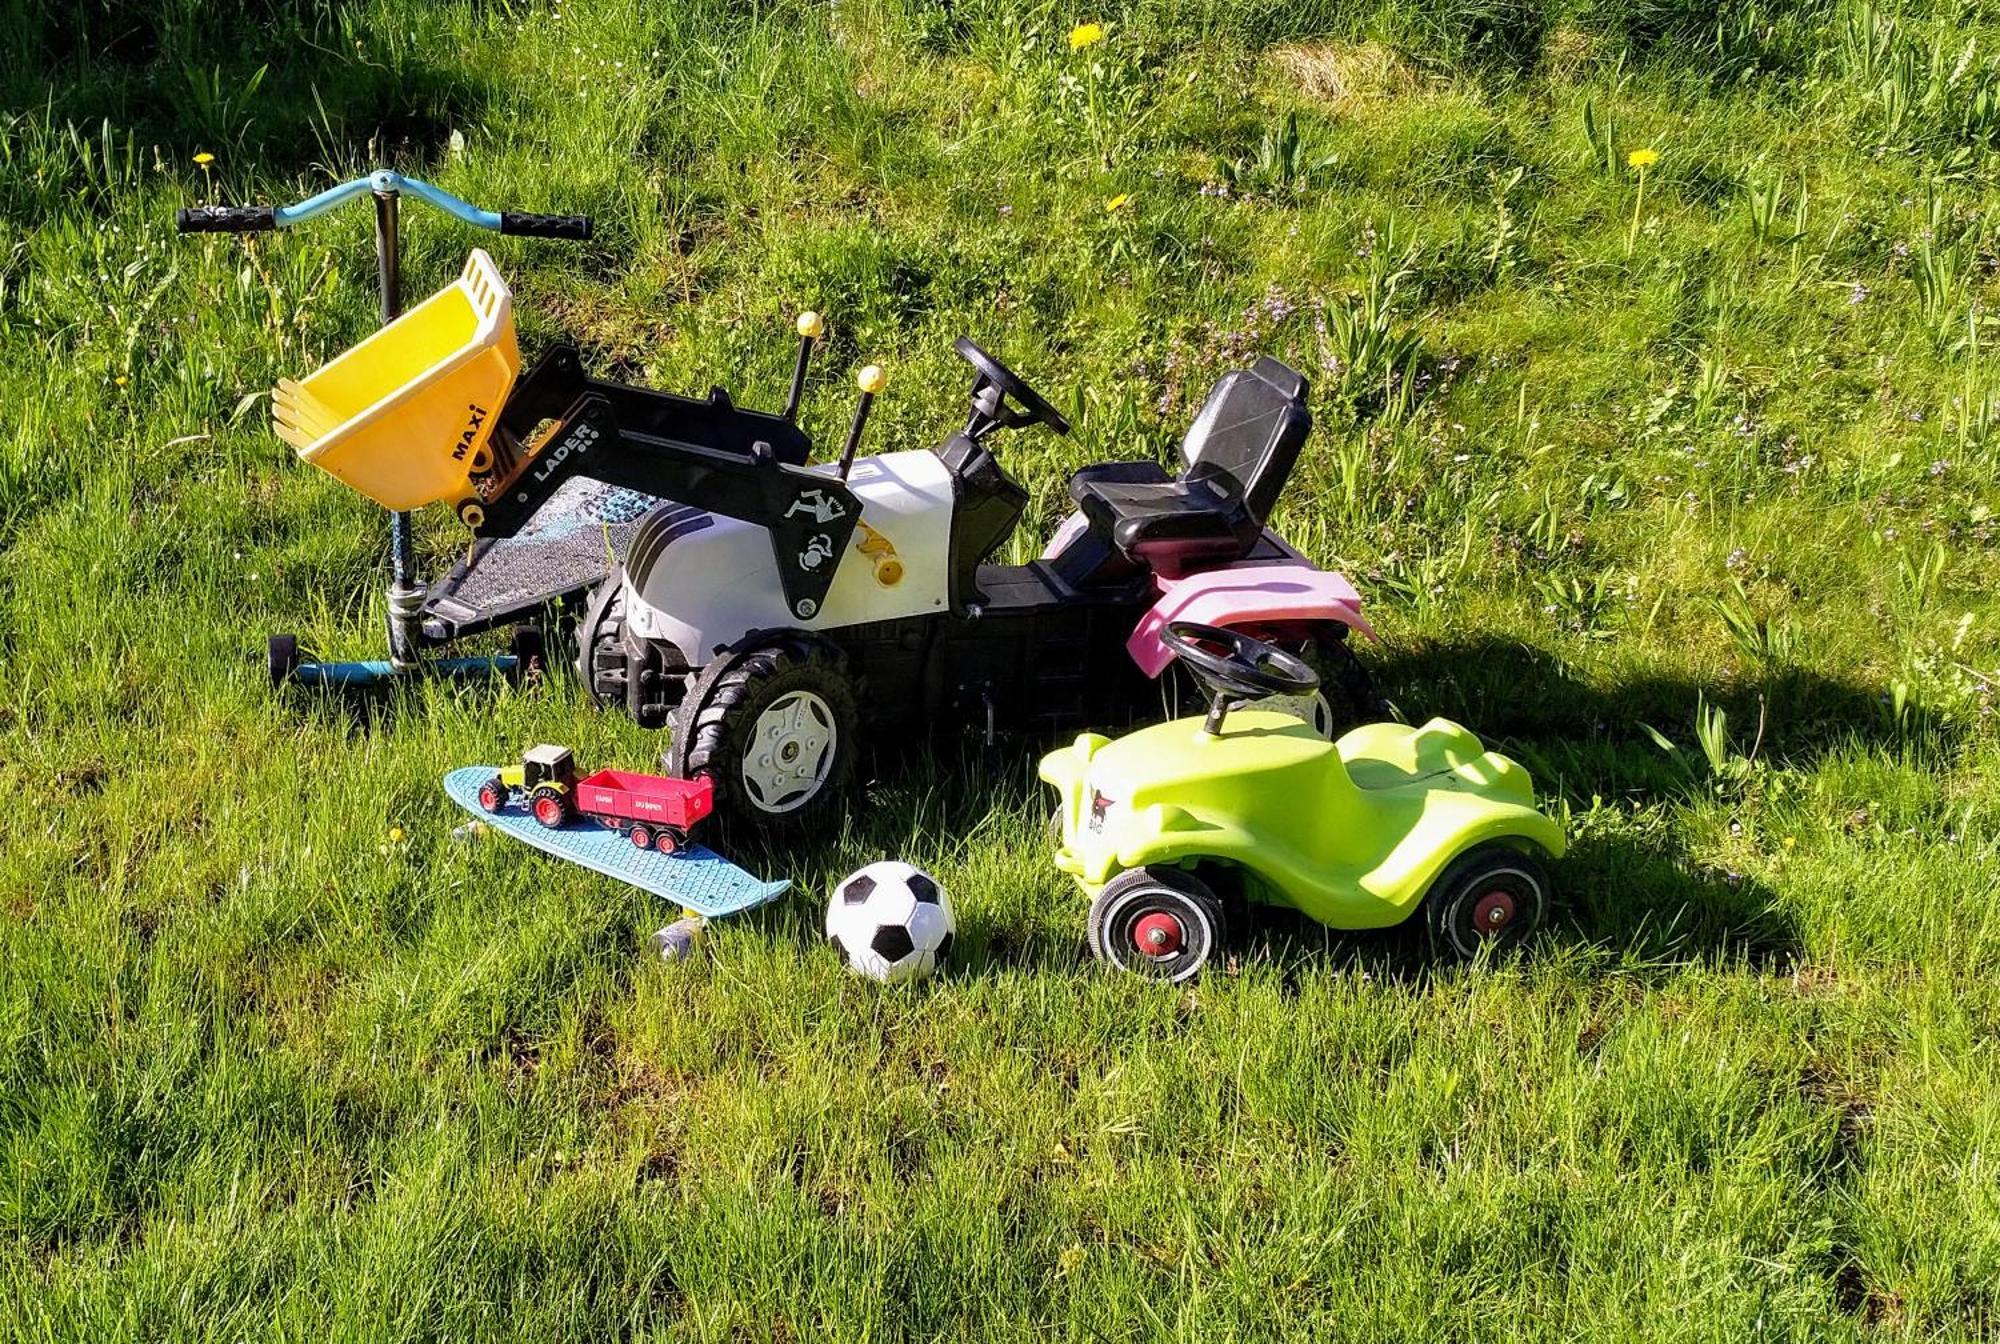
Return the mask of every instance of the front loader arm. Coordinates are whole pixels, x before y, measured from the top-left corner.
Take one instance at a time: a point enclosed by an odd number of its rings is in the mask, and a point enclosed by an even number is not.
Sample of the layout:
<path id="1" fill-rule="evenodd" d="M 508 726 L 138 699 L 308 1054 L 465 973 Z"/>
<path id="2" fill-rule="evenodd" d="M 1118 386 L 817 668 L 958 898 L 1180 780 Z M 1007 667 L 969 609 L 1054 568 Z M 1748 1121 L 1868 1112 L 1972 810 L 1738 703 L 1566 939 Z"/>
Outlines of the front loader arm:
<path id="1" fill-rule="evenodd" d="M 819 612 L 859 519 L 860 503 L 839 477 L 802 466 L 810 443 L 788 419 L 736 408 L 719 392 L 703 402 L 583 379 L 572 351 L 559 351 L 520 382 L 501 414 L 493 471 L 473 482 L 479 494 L 460 503 L 459 515 L 481 539 L 516 535 L 566 480 L 579 475 L 749 522 L 767 531 L 789 611 L 804 621 Z"/>

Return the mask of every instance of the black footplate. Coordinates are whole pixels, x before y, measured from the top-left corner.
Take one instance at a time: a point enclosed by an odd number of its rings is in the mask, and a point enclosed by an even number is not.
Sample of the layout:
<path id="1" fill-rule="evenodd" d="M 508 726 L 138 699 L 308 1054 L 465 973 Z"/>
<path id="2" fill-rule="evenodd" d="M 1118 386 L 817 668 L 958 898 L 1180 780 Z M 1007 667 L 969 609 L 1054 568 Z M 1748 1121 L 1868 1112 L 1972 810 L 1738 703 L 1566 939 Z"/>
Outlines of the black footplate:
<path id="1" fill-rule="evenodd" d="M 640 517 L 662 501 L 653 495 L 576 476 L 563 484 L 537 511 L 529 523 L 513 536 L 477 541 L 469 556 L 431 586 L 424 610 L 424 633 L 431 642 L 447 641 L 534 616 L 546 605 L 585 594 L 622 562 Z"/>

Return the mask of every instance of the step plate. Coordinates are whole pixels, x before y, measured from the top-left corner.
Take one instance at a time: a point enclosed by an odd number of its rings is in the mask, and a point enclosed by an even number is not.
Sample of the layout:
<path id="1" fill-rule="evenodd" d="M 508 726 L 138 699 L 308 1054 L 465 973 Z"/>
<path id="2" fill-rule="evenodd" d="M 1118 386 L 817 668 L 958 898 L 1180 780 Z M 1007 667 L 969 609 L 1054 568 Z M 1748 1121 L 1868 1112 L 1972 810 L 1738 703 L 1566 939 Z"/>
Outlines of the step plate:
<path id="1" fill-rule="evenodd" d="M 422 614 L 450 638 L 531 615 L 547 602 L 586 592 L 604 578 L 624 557 L 640 518 L 663 500 L 648 494 L 577 476 L 560 487 L 516 536 L 479 541 L 467 559 L 432 585 Z"/>
<path id="2" fill-rule="evenodd" d="M 672 856 L 634 846 L 625 835 L 586 818 L 554 830 L 539 825 L 521 805 L 510 804 L 491 814 L 480 807 L 477 796 L 480 785 L 499 772 L 495 766 L 471 766 L 454 769 L 443 778 L 444 789 L 453 801 L 489 825 L 540 850 L 641 889 L 708 918 L 732 914 L 773 900 L 790 889 L 790 881 L 765 882 L 697 843 Z"/>

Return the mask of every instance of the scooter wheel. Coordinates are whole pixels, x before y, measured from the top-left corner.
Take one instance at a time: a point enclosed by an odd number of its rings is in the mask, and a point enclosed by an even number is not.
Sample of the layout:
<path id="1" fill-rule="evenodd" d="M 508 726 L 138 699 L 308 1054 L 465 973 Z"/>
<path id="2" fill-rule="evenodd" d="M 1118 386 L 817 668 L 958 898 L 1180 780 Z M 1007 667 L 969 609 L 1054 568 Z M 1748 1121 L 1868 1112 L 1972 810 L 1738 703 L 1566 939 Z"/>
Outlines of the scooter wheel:
<path id="1" fill-rule="evenodd" d="M 303 661 L 297 636 L 292 634 L 277 634 L 271 636 L 267 643 L 267 671 L 270 682 L 274 687 L 282 685 L 291 679 Z"/>
<path id="2" fill-rule="evenodd" d="M 1179 984 L 1198 975 L 1222 945 L 1225 928 L 1221 905 L 1207 885 L 1182 870 L 1162 867 L 1127 870 L 1105 886 L 1090 906 L 1089 937 L 1093 953 L 1106 964 L 1151 978 Z"/>
<path id="3" fill-rule="evenodd" d="M 1423 910 L 1434 948 L 1463 961 L 1499 954 L 1522 945 L 1542 922 L 1548 906 L 1550 883 L 1540 863 L 1523 851 L 1497 844 L 1478 847 L 1459 857 L 1445 869 L 1425 896 Z"/>

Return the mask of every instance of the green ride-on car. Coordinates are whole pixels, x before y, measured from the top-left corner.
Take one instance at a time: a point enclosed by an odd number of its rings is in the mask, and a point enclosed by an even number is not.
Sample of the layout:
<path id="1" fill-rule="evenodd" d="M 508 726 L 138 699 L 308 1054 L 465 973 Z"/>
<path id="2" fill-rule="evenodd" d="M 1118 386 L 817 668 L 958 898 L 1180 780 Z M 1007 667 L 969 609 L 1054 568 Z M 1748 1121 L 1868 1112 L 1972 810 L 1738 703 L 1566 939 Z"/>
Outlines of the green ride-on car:
<path id="1" fill-rule="evenodd" d="M 1207 718 L 1176 719 L 1113 740 L 1090 732 L 1041 760 L 1040 776 L 1060 791 L 1058 865 L 1092 895 L 1088 935 L 1095 955 L 1114 966 L 1173 982 L 1197 975 L 1223 941 L 1224 919 L 1217 888 L 1239 890 L 1248 901 L 1291 906 L 1333 929 L 1355 930 L 1396 926 L 1422 907 L 1435 944 L 1466 958 L 1519 945 L 1544 917 L 1550 886 L 1541 859 L 1561 856 L 1565 841 L 1558 825 L 1536 809 L 1527 770 L 1442 718 L 1415 728 L 1386 722 L 1359 727 L 1330 742 L 1297 716 L 1266 709 L 1232 708 L 1248 697 L 1312 695 L 1318 677 L 1300 658 L 1238 631 L 1175 621 L 1162 638 L 1214 694 Z"/>

